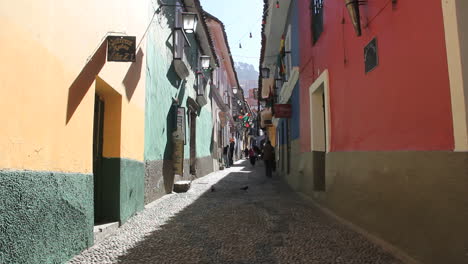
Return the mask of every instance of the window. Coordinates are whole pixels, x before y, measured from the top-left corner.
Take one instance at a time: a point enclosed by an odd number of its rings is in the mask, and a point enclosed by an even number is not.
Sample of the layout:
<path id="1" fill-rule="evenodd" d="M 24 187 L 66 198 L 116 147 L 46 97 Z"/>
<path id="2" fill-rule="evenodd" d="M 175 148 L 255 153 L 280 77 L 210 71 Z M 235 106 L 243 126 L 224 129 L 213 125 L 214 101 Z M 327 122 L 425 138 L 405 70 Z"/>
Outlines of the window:
<path id="1" fill-rule="evenodd" d="M 371 71 L 378 66 L 378 56 L 377 41 L 375 37 L 374 39 L 370 41 L 366 47 L 364 49 L 365 72 L 366 73 L 367 73 Z"/>
<path id="2" fill-rule="evenodd" d="M 311 7 L 310 5 L 311 11 L 312 35 L 314 44 L 317 42 L 320 36 L 323 31 L 323 6 L 324 0 L 311 0 Z"/>

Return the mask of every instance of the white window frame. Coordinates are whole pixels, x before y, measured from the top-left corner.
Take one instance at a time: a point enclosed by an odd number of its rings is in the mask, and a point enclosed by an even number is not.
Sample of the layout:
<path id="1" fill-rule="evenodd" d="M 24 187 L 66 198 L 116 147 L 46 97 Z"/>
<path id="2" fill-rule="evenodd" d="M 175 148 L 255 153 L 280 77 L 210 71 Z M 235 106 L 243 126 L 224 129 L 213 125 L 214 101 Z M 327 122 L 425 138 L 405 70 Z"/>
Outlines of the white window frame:
<path id="1" fill-rule="evenodd" d="M 314 83 L 310 86 L 309 91 L 309 98 L 310 120 L 310 130 L 311 144 L 310 146 L 312 151 L 325 151 L 326 153 L 330 152 L 330 142 L 331 128 L 330 124 L 329 91 L 329 75 L 328 70 L 325 70 Z M 323 88 L 325 108 L 324 106 L 325 121 L 324 119 L 325 127 L 325 134 L 321 133 L 323 127 L 322 125 L 323 120 L 321 120 L 320 116 L 322 112 L 319 113 L 313 110 L 316 109 L 320 109 L 322 105 L 318 106 L 322 100 L 318 98 L 318 95 L 320 88 Z M 322 146 L 324 142 L 326 146 Z"/>

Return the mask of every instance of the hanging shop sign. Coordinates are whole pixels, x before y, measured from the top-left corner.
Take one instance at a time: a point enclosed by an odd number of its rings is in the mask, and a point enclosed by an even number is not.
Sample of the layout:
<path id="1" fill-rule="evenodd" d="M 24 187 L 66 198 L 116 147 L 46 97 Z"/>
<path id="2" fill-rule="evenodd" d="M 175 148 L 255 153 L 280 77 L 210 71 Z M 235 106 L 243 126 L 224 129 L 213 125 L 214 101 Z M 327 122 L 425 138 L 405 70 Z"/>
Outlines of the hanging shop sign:
<path id="1" fill-rule="evenodd" d="M 174 134 L 174 138 L 177 140 L 183 140 L 184 144 L 186 144 L 186 111 L 185 107 L 178 107 L 177 110 L 176 129 L 175 133 Z"/>
<path id="2" fill-rule="evenodd" d="M 277 118 L 291 118 L 292 114 L 292 105 L 290 104 L 275 104 L 274 107 L 274 116 Z"/>
<path id="3" fill-rule="evenodd" d="M 219 112 L 219 118 L 221 126 L 221 127 L 225 127 L 226 123 L 226 113 L 224 112 Z"/>
<path id="4" fill-rule="evenodd" d="M 107 47 L 108 51 L 107 56 L 107 61 L 126 62 L 136 62 L 136 37 L 132 36 L 107 36 Z"/>
<path id="5" fill-rule="evenodd" d="M 174 174 L 178 175 L 183 176 L 184 160 L 184 141 L 182 140 L 176 139 L 175 138 L 174 143 L 173 162 L 173 166 Z"/>

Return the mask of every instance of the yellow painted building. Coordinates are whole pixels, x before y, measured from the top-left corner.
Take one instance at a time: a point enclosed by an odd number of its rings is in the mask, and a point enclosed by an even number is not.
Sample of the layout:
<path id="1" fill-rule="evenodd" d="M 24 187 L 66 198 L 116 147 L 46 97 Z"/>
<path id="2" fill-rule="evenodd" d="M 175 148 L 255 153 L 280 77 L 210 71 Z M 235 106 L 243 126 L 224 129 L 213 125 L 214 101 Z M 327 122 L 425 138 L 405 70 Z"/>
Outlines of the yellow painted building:
<path id="1" fill-rule="evenodd" d="M 143 209 L 144 181 L 144 161 L 145 77 L 146 30 L 152 16 L 153 8 L 151 1 L 92 1 L 21 0 L 17 1 L 0 1 L 0 39 L 2 43 L 0 71 L 0 122 L 0 195 L 4 201 L 0 205 L 0 223 L 11 223 L 5 227 L 8 232 L 0 234 L 0 263 L 50 263 L 63 262 L 93 243 L 93 224 L 105 221 L 115 221 L 124 222 L 137 211 Z M 136 36 L 136 62 L 110 62 L 106 60 L 107 36 Z M 94 124 L 102 124 L 102 137 L 99 138 L 99 126 Z M 93 177 L 93 171 L 101 174 L 100 178 Z M 93 144 L 102 146 L 102 154 Z M 102 205 L 96 205 L 96 199 L 100 199 Z M 53 256 L 45 252 L 56 252 Z"/>

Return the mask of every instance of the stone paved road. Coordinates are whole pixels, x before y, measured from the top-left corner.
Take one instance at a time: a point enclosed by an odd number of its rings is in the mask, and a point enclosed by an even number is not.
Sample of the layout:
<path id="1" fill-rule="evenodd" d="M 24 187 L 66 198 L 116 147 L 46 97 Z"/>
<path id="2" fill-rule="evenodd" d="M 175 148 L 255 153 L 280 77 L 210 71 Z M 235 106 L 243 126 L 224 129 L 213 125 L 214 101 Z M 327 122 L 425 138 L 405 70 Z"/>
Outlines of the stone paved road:
<path id="1" fill-rule="evenodd" d="M 147 209 L 127 222 L 117 233 L 72 259 L 69 263 L 123 263 L 127 264 L 146 263 L 229 263 L 235 264 L 260 263 L 354 263 L 358 264 L 371 263 L 401 263 L 377 246 L 327 216 L 287 189 L 281 188 L 279 182 L 264 177 L 262 165 L 253 169 L 244 162 L 224 171 L 214 173 L 193 182 L 191 190 L 187 193 L 167 195 L 153 204 Z M 249 187 L 247 191 L 239 190 L 245 186 Z M 210 191 L 212 184 L 215 188 L 215 192 Z"/>

